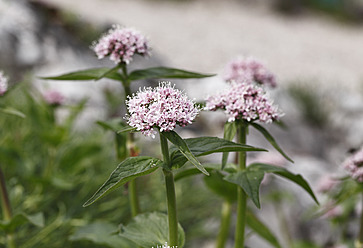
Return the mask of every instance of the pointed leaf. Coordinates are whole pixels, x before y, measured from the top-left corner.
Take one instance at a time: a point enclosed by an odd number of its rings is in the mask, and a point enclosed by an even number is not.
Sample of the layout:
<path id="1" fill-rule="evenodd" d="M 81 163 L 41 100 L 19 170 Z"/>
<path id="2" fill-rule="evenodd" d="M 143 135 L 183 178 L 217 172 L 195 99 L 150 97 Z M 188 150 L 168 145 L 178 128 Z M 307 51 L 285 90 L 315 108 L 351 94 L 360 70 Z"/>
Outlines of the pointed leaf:
<path id="1" fill-rule="evenodd" d="M 99 76 L 96 80 L 99 80 L 106 77 L 106 78 L 108 77 L 112 77 L 112 76 L 117 74 L 117 72 L 120 68 L 120 65 L 118 65 L 108 70 Z"/>
<path id="2" fill-rule="evenodd" d="M 215 74 L 203 74 L 174 68 L 162 67 L 155 67 L 153 68 L 149 68 L 141 70 L 137 70 L 133 71 L 129 74 L 129 79 L 130 81 L 146 79 L 152 79 L 171 78 L 179 78 L 183 79 L 190 78 L 202 78 L 215 76 Z"/>
<path id="3" fill-rule="evenodd" d="M 153 213 L 149 213 L 141 214 L 133 218 L 131 222 L 126 226 L 121 226 L 121 231 L 120 233 L 121 237 L 127 238 L 143 248 L 160 247 L 164 245 L 168 240 L 168 216 L 165 214 L 155 212 Z M 183 229 L 179 223 L 178 228 L 178 248 L 182 248 L 184 245 L 185 235 Z"/>
<path id="4" fill-rule="evenodd" d="M 258 218 L 252 211 L 248 210 L 247 211 L 246 218 L 246 222 L 249 227 L 256 233 L 261 237 L 264 239 L 274 247 L 279 248 L 281 248 L 281 244 L 280 246 L 278 239 L 276 237 L 266 225 L 260 220 Z"/>
<path id="5" fill-rule="evenodd" d="M 125 127 L 120 129 L 120 130 L 117 131 L 118 134 L 128 132 L 133 132 L 137 130 L 137 128 L 129 126 L 125 126 Z"/>
<path id="6" fill-rule="evenodd" d="M 95 123 L 102 127 L 106 130 L 110 130 L 114 132 L 117 132 L 122 129 L 126 127 L 129 127 L 124 121 L 122 118 L 115 118 L 105 121 L 98 121 Z"/>
<path id="7" fill-rule="evenodd" d="M 198 169 L 194 168 L 189 168 L 178 172 L 178 173 L 175 174 L 174 179 L 176 181 L 177 181 L 183 178 L 195 175 L 199 175 L 201 173 Z M 213 170 L 220 170 L 220 164 L 203 164 L 204 168 L 209 172 Z M 233 164 L 227 164 L 225 168 L 225 171 L 231 173 L 233 173 L 237 171 L 236 166 Z"/>
<path id="8" fill-rule="evenodd" d="M 210 176 L 206 177 L 203 177 L 205 183 L 208 188 L 217 195 L 229 202 L 235 202 L 237 199 L 237 189 L 236 185 L 231 183 L 224 180 L 223 181 L 223 176 L 220 172 L 213 170 L 211 171 L 210 172 Z"/>
<path id="9" fill-rule="evenodd" d="M 200 137 L 196 138 L 192 138 L 184 140 L 192 154 L 197 157 L 202 156 L 208 155 L 214 153 L 226 152 L 237 151 L 266 151 L 266 150 L 259 148 L 254 147 L 247 145 L 237 143 L 223 139 L 215 137 Z M 172 165 L 176 167 L 180 167 L 187 161 L 182 154 L 177 148 L 172 146 L 170 150 Z"/>
<path id="10" fill-rule="evenodd" d="M 187 144 L 177 133 L 173 131 L 168 131 L 170 132 L 161 132 L 161 134 L 165 136 L 168 140 L 176 146 L 177 146 L 182 155 L 188 160 L 197 168 L 203 173 L 206 175 L 210 175 L 209 174 L 200 163 L 189 149 L 188 145 Z M 172 164 L 173 166 L 173 162 L 172 160 Z"/>
<path id="11" fill-rule="evenodd" d="M 262 171 L 256 171 L 242 170 L 244 171 L 239 171 L 235 173 L 230 174 L 223 178 L 227 181 L 238 185 L 239 185 L 252 200 L 258 209 L 259 207 L 260 209 L 259 191 L 260 185 L 262 181 L 264 176 L 264 172 Z"/>
<path id="12" fill-rule="evenodd" d="M 237 126 L 235 122 L 226 122 L 224 126 L 224 139 L 231 141 L 235 136 L 237 132 Z M 223 152 L 222 159 L 222 170 L 223 170 L 228 160 L 229 152 Z"/>
<path id="13" fill-rule="evenodd" d="M 13 216 L 10 221 L 0 221 L 0 229 L 4 230 L 6 232 L 14 232 L 16 228 L 27 223 L 30 223 L 36 226 L 40 227 L 44 227 L 44 218 L 43 213 L 38 213 L 33 215 L 29 215 L 22 213 L 18 213 Z"/>
<path id="14" fill-rule="evenodd" d="M 260 125 L 256 123 L 252 123 L 250 124 L 260 132 L 263 134 L 263 135 L 276 150 L 289 161 L 293 163 L 294 161 L 285 153 L 283 151 L 277 143 L 273 137 L 265 128 Z"/>
<path id="15" fill-rule="evenodd" d="M 101 245 L 103 247 L 105 246 L 115 248 L 134 248 L 135 244 L 127 239 L 113 233 L 118 230 L 118 226 L 108 222 L 98 221 L 85 226 L 80 227 L 76 229 L 75 233 L 68 239 L 71 241 L 89 241 L 95 244 Z"/>
<path id="16" fill-rule="evenodd" d="M 123 78 L 122 75 L 117 72 L 113 71 L 114 72 L 110 72 L 110 68 L 93 68 L 91 69 L 81 70 L 56 76 L 44 77 L 40 77 L 41 79 L 60 80 L 97 80 L 104 75 L 108 78 L 111 79 L 123 82 Z"/>
<path id="17" fill-rule="evenodd" d="M 119 164 L 116 169 L 112 172 L 110 176 L 106 181 L 97 191 L 83 206 L 85 207 L 90 205 L 102 197 L 121 186 L 127 182 L 137 177 L 148 174 L 154 171 L 164 163 L 160 160 L 155 158 L 149 157 L 145 157 L 141 156 L 139 157 L 132 157 L 128 158 Z"/>
<path id="18" fill-rule="evenodd" d="M 301 187 L 312 197 L 315 202 L 319 205 L 319 203 L 308 183 L 300 174 L 294 174 L 284 168 L 268 164 L 260 163 L 252 163 L 248 168 L 248 170 L 258 172 L 273 173 L 280 176 L 285 178 L 295 183 Z"/>
<path id="19" fill-rule="evenodd" d="M 9 107 L 4 107 L 6 108 L 0 108 L 0 112 L 2 112 L 6 114 L 17 116 L 23 118 L 27 117 L 25 116 L 26 115 L 21 112 L 13 108 Z"/>

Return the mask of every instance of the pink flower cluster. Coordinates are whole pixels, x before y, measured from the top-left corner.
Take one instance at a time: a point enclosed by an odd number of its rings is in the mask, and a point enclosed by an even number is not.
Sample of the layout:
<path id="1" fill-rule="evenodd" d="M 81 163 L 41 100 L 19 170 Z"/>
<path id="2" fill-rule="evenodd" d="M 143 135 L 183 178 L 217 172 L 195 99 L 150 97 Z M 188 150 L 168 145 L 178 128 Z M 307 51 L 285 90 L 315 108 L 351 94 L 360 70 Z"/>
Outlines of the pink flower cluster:
<path id="1" fill-rule="evenodd" d="M 127 64 L 131 62 L 134 54 L 138 54 L 144 56 L 149 54 L 148 41 L 142 34 L 135 30 L 131 28 L 123 28 L 115 25 L 107 34 L 100 38 L 98 42 L 95 42 L 92 47 L 99 59 L 101 59 L 107 56 L 110 56 L 110 60 L 114 61 L 116 64 L 123 63 Z"/>
<path id="2" fill-rule="evenodd" d="M 213 96 L 207 97 L 205 110 L 214 111 L 218 109 L 223 109 L 228 117 L 228 121 L 231 122 L 241 119 L 250 122 L 257 120 L 264 123 L 269 123 L 279 119 L 283 115 L 268 97 L 262 88 L 251 84 L 244 84 L 232 83 L 229 89 Z"/>
<path id="3" fill-rule="evenodd" d="M 234 81 L 238 83 L 250 83 L 255 82 L 264 85 L 268 85 L 272 87 L 276 87 L 276 80 L 274 74 L 271 73 L 262 62 L 252 57 L 246 58 L 237 58 L 226 65 L 224 79 L 229 82 Z"/>
<path id="4" fill-rule="evenodd" d="M 64 102 L 64 97 L 60 92 L 53 90 L 49 90 L 45 92 L 44 92 L 43 96 L 45 101 L 49 104 L 52 105 L 62 105 Z"/>
<path id="5" fill-rule="evenodd" d="M 0 73 L 0 95 L 4 95 L 8 88 L 8 80 L 7 78 L 1 70 Z"/>
<path id="6" fill-rule="evenodd" d="M 182 126 L 186 126 L 187 124 L 191 124 L 199 112 L 199 109 L 195 106 L 194 102 L 179 90 L 173 87 L 170 82 L 161 82 L 158 87 L 154 88 L 149 87 L 142 90 L 141 89 L 126 100 L 126 105 L 129 113 L 125 118 L 130 126 L 137 128 L 137 130 L 142 132 L 146 136 L 155 137 L 156 132 L 155 128 L 159 128 L 161 132 L 173 130 L 177 125 Z"/>
<path id="7" fill-rule="evenodd" d="M 356 152 L 351 156 L 344 161 L 343 166 L 348 172 L 352 178 L 358 181 L 359 182 L 363 182 L 363 146 L 361 149 Z"/>

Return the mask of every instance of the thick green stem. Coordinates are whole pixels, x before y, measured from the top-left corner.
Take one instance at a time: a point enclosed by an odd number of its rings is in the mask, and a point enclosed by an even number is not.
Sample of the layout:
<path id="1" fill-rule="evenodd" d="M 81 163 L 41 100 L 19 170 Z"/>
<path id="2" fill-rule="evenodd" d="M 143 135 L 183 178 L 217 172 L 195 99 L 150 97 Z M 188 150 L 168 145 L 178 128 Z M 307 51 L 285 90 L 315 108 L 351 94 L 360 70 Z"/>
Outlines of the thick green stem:
<path id="1" fill-rule="evenodd" d="M 174 246 L 177 247 L 178 245 L 178 224 L 177 215 L 176 200 L 174 180 L 173 174 L 169 167 L 171 167 L 169 153 L 167 140 L 164 136 L 160 134 L 161 150 L 162 150 L 163 158 L 165 165 L 163 172 L 165 179 L 167 199 L 168 216 L 169 232 L 169 241 L 168 245 L 172 247 Z"/>
<path id="2" fill-rule="evenodd" d="M 360 247 L 363 247 L 363 207 L 362 207 L 360 219 L 360 226 L 359 235 L 358 239 L 360 244 Z M 362 195 L 362 204 L 363 202 L 363 193 Z"/>
<path id="3" fill-rule="evenodd" d="M 244 241 L 245 228 L 246 218 L 247 200 L 247 196 L 243 189 L 240 187 L 238 187 L 237 198 L 237 219 L 235 233 L 235 248 L 243 248 L 244 246 Z M 239 123 L 238 132 L 238 142 L 241 144 L 246 144 L 247 131 L 247 127 L 248 126 L 243 123 Z M 239 152 L 238 158 L 239 162 L 238 170 L 241 171 L 246 169 L 246 152 L 242 151 L 244 152 Z"/>
<path id="4" fill-rule="evenodd" d="M 1 203 L 3 215 L 3 219 L 7 222 L 11 220 L 12 216 L 10 202 L 7 191 L 6 187 L 5 178 L 1 168 L 0 169 L 0 185 L 1 199 Z M 7 233 L 6 237 L 7 247 L 10 248 L 14 248 L 16 247 L 14 237 L 12 233 Z"/>
<path id="5" fill-rule="evenodd" d="M 230 224 L 231 218 L 231 203 L 227 201 L 225 201 L 224 203 L 223 201 L 221 216 L 221 223 L 219 233 L 217 239 L 217 241 L 216 248 L 224 248 L 225 246 L 225 244 L 228 238 Z"/>

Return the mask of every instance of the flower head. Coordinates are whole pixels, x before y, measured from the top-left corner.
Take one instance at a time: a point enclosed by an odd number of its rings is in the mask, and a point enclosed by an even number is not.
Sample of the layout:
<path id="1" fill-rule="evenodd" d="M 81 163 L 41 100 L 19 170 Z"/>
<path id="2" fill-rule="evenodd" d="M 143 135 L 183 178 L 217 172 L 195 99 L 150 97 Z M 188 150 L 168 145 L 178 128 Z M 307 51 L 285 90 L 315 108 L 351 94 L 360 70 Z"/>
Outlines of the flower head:
<path id="1" fill-rule="evenodd" d="M 250 83 L 255 82 L 264 85 L 268 85 L 272 87 L 276 87 L 276 80 L 274 74 L 271 73 L 262 62 L 252 57 L 246 58 L 238 58 L 228 63 L 225 69 L 224 79 L 229 82 L 234 81 L 238 83 Z"/>
<path id="2" fill-rule="evenodd" d="M 8 88 L 8 80 L 7 78 L 1 70 L 0 73 L 0 95 L 4 95 Z"/>
<path id="3" fill-rule="evenodd" d="M 351 177 L 359 182 L 363 182 L 363 146 L 361 149 L 356 152 L 351 156 L 346 159 L 343 164 L 343 167 L 347 170 Z"/>
<path id="4" fill-rule="evenodd" d="M 123 63 L 127 64 L 131 62 L 134 55 L 135 54 L 143 55 L 144 56 L 149 54 L 149 48 L 147 39 L 139 32 L 131 28 L 124 28 L 115 25 L 109 32 L 98 40 L 98 42 L 95 42 L 92 47 L 99 59 L 101 59 L 107 56 L 110 56 L 110 60 L 114 61 L 116 64 Z"/>
<path id="5" fill-rule="evenodd" d="M 199 109 L 195 106 L 194 102 L 179 90 L 173 87 L 170 82 L 161 82 L 158 87 L 154 88 L 149 87 L 142 90 L 140 90 L 126 101 L 126 104 L 129 114 L 125 117 L 129 125 L 136 128 L 147 136 L 155 137 L 156 132 L 155 128 L 159 128 L 161 132 L 173 130 L 177 125 L 182 126 L 186 126 L 187 124 L 191 124 L 199 112 Z"/>
<path id="6" fill-rule="evenodd" d="M 206 110 L 214 111 L 218 109 L 223 109 L 228 117 L 228 121 L 232 122 L 236 120 L 245 120 L 249 122 L 259 120 L 260 122 L 267 123 L 277 120 L 283 115 L 268 97 L 262 88 L 251 84 L 244 84 L 232 83 L 229 89 L 213 96 L 208 97 L 206 103 Z"/>
<path id="7" fill-rule="evenodd" d="M 47 90 L 43 95 L 44 99 L 48 104 L 53 105 L 57 105 L 55 106 L 62 105 L 64 102 L 64 97 L 60 92 L 53 90 Z"/>

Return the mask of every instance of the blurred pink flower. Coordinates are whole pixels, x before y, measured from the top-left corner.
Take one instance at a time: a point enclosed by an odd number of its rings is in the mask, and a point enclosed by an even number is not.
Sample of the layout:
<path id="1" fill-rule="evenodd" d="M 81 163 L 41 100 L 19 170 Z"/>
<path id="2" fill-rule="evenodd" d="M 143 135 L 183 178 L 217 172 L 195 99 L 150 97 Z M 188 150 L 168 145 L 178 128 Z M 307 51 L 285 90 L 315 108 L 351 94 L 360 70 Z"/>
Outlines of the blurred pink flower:
<path id="1" fill-rule="evenodd" d="M 161 82 L 158 87 L 154 88 L 149 87 L 139 91 L 131 97 L 128 97 L 126 104 L 129 115 L 125 116 L 127 121 L 130 126 L 135 127 L 146 136 L 155 137 L 156 131 L 154 128 L 159 128 L 161 132 L 173 130 L 177 125 L 182 126 L 186 126 L 187 124 L 191 124 L 199 112 L 199 108 L 195 107 L 195 103 L 179 90 L 174 88 L 170 82 Z"/>
<path id="2" fill-rule="evenodd" d="M 43 93 L 44 100 L 49 104 L 52 105 L 62 105 L 64 102 L 64 97 L 60 92 L 53 90 L 49 90 Z"/>
<path id="3" fill-rule="evenodd" d="M 361 149 L 356 152 L 346 159 L 343 163 L 343 167 L 347 170 L 351 177 L 359 182 L 363 182 L 363 146 Z"/>
<path id="4" fill-rule="evenodd" d="M 251 122 L 257 120 L 264 123 L 269 123 L 279 119 L 283 115 L 268 97 L 262 88 L 251 84 L 240 84 L 232 82 L 229 89 L 223 92 L 221 92 L 207 98 L 205 110 L 214 111 L 218 109 L 223 109 L 228 117 L 228 121 L 232 122 L 236 120 L 241 119 Z"/>
<path id="5" fill-rule="evenodd" d="M 317 184 L 317 191 L 321 193 L 325 193 L 331 191 L 339 182 L 330 175 L 324 175 L 324 176 L 320 178 Z"/>
<path id="6" fill-rule="evenodd" d="M 116 64 L 123 63 L 129 64 L 132 60 L 133 55 L 136 54 L 142 55 L 144 56 L 149 54 L 149 48 L 147 39 L 140 33 L 138 31 L 131 28 L 123 28 L 119 26 L 114 25 L 112 29 L 105 35 L 93 44 L 92 48 L 95 52 L 99 59 L 101 59 L 107 56 L 110 56 L 110 60 L 116 63 Z"/>
<path id="7" fill-rule="evenodd" d="M 1 70 L 0 72 L 0 95 L 4 95 L 7 90 L 8 90 L 8 80 L 7 78 Z"/>
<path id="8" fill-rule="evenodd" d="M 274 74 L 271 73 L 262 62 L 256 59 L 251 57 L 245 58 L 240 57 L 240 58 L 235 59 L 228 63 L 225 69 L 224 75 L 224 79 L 229 82 L 234 81 L 238 83 L 250 83 L 255 82 L 264 85 L 268 85 L 272 87 L 276 87 L 276 80 Z"/>

